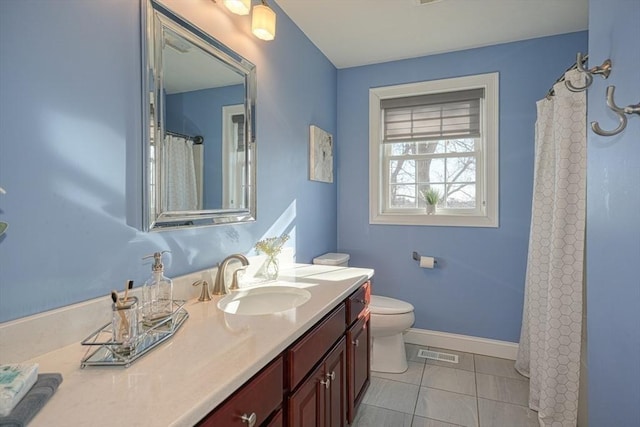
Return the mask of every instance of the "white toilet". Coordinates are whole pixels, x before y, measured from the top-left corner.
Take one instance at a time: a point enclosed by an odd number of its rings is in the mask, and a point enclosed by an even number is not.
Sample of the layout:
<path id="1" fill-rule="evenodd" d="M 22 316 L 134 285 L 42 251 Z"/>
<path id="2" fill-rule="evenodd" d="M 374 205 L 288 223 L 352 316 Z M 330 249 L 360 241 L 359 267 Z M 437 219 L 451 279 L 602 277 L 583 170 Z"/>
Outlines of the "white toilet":
<path id="1" fill-rule="evenodd" d="M 396 299 L 382 296 L 372 295 L 369 307 L 371 315 L 371 329 L 372 343 L 371 370 L 380 372 L 397 373 L 405 372 L 408 368 L 404 343 L 403 332 L 412 326 L 415 320 L 414 313 L 414 308 L 410 303 Z M 349 254 L 335 253 L 329 253 L 313 259 L 314 264 L 339 266 L 348 267 Z"/>
<path id="2" fill-rule="evenodd" d="M 413 305 L 407 302 L 392 298 L 382 296 L 372 295 L 369 307 L 371 315 L 371 325 L 372 347 L 371 370 L 380 372 L 397 373 L 405 372 L 408 367 L 403 336 L 403 332 L 412 326 L 415 320 Z"/>

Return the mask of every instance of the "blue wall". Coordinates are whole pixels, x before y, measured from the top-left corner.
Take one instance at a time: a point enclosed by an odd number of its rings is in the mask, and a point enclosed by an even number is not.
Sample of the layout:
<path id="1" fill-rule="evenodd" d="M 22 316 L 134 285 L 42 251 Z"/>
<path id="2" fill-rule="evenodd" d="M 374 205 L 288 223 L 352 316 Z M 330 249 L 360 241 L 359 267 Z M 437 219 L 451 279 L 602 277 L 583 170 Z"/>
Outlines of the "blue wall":
<path id="1" fill-rule="evenodd" d="M 165 98 L 166 110 L 166 126 L 167 130 L 191 136 L 199 135 L 204 137 L 204 183 L 222 183 L 223 170 L 222 159 L 222 107 L 244 103 L 244 85 L 234 85 L 220 88 L 199 90 L 170 95 Z M 219 209 L 222 205 L 222 185 L 204 185 L 203 202 L 205 209 Z"/>
<path id="2" fill-rule="evenodd" d="M 160 249 L 173 251 L 164 263 L 168 274 L 174 276 L 209 267 L 233 252 L 248 252 L 259 238 L 290 231 L 299 262 L 310 262 L 313 257 L 336 248 L 336 184 L 313 183 L 307 179 L 309 124 L 315 124 L 336 134 L 336 69 L 272 1 L 278 17 L 277 38 L 272 42 L 263 42 L 250 35 L 250 19 L 229 14 L 220 2 L 167 0 L 162 2 L 258 66 L 257 133 L 258 221 L 251 224 L 212 227 L 180 231 L 144 233 L 137 230 L 141 222 L 141 93 L 138 2 L 130 0 L 55 2 L 0 1 L 0 183 L 9 193 L 0 197 L 0 220 L 9 222 L 10 228 L 0 241 L 0 322 L 103 295 L 132 278 L 139 284 L 148 276 L 151 264 L 140 257 Z"/>
<path id="3" fill-rule="evenodd" d="M 536 101 L 543 97 L 561 72 L 572 64 L 577 51 L 587 51 L 587 32 L 580 32 L 439 55 L 338 70 L 338 244 L 339 250 L 351 253 L 353 266 L 369 266 L 375 268 L 374 293 L 408 300 L 415 306 L 416 328 L 425 329 L 518 342 L 521 323 L 533 179 L 534 129 L 536 114 Z M 369 225 L 368 94 L 369 88 L 484 73 L 500 72 L 500 228 L 490 228 Z M 413 251 L 438 258 L 439 266 L 433 270 L 420 269 L 411 256 Z"/>
<path id="4" fill-rule="evenodd" d="M 640 426 L 640 282 L 638 266 L 640 254 L 640 116 L 629 116 L 626 130 L 615 137 L 602 137 L 588 131 L 587 224 L 587 313 L 589 396 L 589 425 L 594 426 Z M 590 0 L 589 47 L 590 65 L 596 65 L 610 57 L 614 66 L 608 81 L 596 77 L 588 93 L 588 122 L 597 121 L 603 129 L 610 130 L 617 126 L 617 120 L 605 105 L 605 87 L 615 85 L 615 101 L 620 107 L 640 102 L 640 0 Z"/>

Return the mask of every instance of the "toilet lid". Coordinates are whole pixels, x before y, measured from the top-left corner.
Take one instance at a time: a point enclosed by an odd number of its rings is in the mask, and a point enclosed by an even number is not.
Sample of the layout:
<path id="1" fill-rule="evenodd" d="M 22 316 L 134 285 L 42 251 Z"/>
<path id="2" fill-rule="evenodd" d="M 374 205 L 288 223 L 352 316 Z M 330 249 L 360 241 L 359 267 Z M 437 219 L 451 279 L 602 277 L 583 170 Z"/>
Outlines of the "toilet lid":
<path id="1" fill-rule="evenodd" d="M 413 305 L 407 302 L 387 297 L 375 295 L 372 295 L 370 301 L 369 308 L 371 313 L 376 314 L 400 314 L 412 312 L 414 309 Z"/>

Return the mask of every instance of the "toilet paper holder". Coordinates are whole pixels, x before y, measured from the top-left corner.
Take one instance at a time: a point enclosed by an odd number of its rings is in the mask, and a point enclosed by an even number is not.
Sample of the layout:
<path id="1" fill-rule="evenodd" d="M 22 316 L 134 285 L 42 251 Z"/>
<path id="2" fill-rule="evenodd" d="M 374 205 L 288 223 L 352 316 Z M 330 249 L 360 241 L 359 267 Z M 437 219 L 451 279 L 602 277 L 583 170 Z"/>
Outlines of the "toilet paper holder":
<path id="1" fill-rule="evenodd" d="M 421 258 L 421 254 L 420 256 L 415 250 L 412 254 L 412 259 L 416 261 L 420 262 Z M 437 261 L 435 258 L 432 264 L 437 265 Z"/>

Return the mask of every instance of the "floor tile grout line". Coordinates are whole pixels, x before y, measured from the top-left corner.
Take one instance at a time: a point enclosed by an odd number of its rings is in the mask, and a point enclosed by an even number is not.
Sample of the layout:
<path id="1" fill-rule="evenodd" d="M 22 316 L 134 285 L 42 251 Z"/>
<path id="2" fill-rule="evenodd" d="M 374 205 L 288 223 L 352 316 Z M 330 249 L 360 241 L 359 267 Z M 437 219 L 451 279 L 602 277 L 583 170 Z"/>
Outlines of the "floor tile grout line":
<path id="1" fill-rule="evenodd" d="M 387 411 L 389 411 L 405 415 L 408 415 L 412 416 L 416 414 L 411 414 L 407 412 L 400 411 L 381 406 L 371 403 L 368 403 L 364 405 L 366 405 L 380 409 Z"/>
<path id="2" fill-rule="evenodd" d="M 477 377 L 476 364 L 476 355 L 474 354 L 473 356 L 474 380 L 476 391 L 476 407 L 477 423 L 478 427 L 481 427 L 480 416 L 480 414 L 479 407 L 480 409 L 479 394 Z"/>
<path id="3" fill-rule="evenodd" d="M 524 377 L 524 379 L 516 378 L 504 375 L 493 373 L 480 372 L 474 371 L 478 374 L 485 375 L 489 375 L 497 377 L 502 378 L 510 379 L 516 381 L 527 382 L 531 381 L 528 378 Z"/>
<path id="4" fill-rule="evenodd" d="M 386 380 L 390 381 L 407 385 L 417 386 L 420 387 L 420 384 L 415 384 L 393 379 L 383 377 L 375 376 L 375 378 L 382 380 Z"/>
<path id="5" fill-rule="evenodd" d="M 463 396 L 473 397 L 477 397 L 477 395 L 475 395 L 464 393 L 459 392 L 445 389 L 434 387 L 421 385 L 420 388 L 427 388 L 433 390 L 441 391 L 449 393 L 451 393 Z"/>
<path id="6" fill-rule="evenodd" d="M 478 396 L 477 398 L 499 403 L 517 406 L 522 407 L 529 409 L 528 405 L 524 405 L 516 403 L 506 401 L 495 399 L 490 398 L 486 397 L 482 397 Z"/>
<path id="7" fill-rule="evenodd" d="M 415 417 L 415 415 L 417 407 L 418 400 L 420 395 L 421 389 L 422 380 L 424 375 L 424 370 L 425 368 L 423 364 L 422 370 L 420 376 L 420 383 L 418 386 L 418 388 L 415 400 L 413 407 L 413 412 L 412 423 L 413 425 L 413 417 Z"/>
<path id="8" fill-rule="evenodd" d="M 450 393 L 462 396 L 471 397 L 476 397 L 477 399 L 477 396 L 472 395 L 454 391 L 443 389 L 438 388 L 434 387 L 424 386 L 420 386 L 420 388 L 427 388 L 432 390 L 441 391 L 448 393 Z M 503 402 L 506 403 L 508 402 Z"/>

